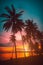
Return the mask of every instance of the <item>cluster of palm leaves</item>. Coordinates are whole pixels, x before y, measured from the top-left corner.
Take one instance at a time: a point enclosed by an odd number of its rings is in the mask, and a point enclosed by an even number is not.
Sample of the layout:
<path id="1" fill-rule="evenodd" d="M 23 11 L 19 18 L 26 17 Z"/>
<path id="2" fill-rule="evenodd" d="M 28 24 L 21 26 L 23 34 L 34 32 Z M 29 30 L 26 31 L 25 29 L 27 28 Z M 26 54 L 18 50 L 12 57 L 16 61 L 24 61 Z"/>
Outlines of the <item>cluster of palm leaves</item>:
<path id="1" fill-rule="evenodd" d="M 11 5 L 12 9 L 9 8 L 8 6 L 7 7 L 5 7 L 5 9 L 8 13 L 4 13 L 0 15 L 0 17 L 2 17 L 6 19 L 1 21 L 1 22 L 4 22 L 4 24 L 3 27 L 5 31 L 9 31 L 9 28 L 13 34 L 11 35 L 10 40 L 14 43 L 13 50 L 14 50 L 14 46 L 15 46 L 15 54 L 17 59 L 17 54 L 16 54 L 17 52 L 16 52 L 16 38 L 15 35 L 18 31 L 20 31 L 22 37 L 23 47 L 24 48 L 24 45 L 26 40 L 29 45 L 29 46 L 31 50 L 34 49 L 37 51 L 38 48 L 38 42 L 36 40 L 38 40 L 40 43 L 43 43 L 43 32 L 42 32 L 38 30 L 38 27 L 36 23 L 33 23 L 33 20 L 31 20 L 29 19 L 24 22 L 23 21 L 20 17 L 24 11 L 21 11 L 17 13 L 13 5 Z M 22 32 L 22 29 L 24 29 L 24 31 L 26 32 L 26 35 L 24 37 L 21 32 Z M 35 44 L 33 44 L 33 42 L 32 42 L 31 37 L 35 41 Z M 24 55 L 25 55 L 25 52 L 24 52 Z M 26 50 L 24 49 L 24 50 Z M 42 44 L 41 44 L 42 45 Z M 12 55 L 13 55 L 13 54 Z"/>

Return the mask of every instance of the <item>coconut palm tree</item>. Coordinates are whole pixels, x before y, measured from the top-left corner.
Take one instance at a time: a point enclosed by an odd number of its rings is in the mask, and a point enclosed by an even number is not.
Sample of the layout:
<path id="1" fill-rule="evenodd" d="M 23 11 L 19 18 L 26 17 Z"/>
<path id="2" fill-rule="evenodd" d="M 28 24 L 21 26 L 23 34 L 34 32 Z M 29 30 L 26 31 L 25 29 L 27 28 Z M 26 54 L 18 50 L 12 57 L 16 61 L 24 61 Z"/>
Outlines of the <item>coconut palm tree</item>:
<path id="1" fill-rule="evenodd" d="M 33 23 L 33 20 L 27 20 L 25 21 L 26 25 L 25 30 L 27 34 L 27 40 L 29 41 L 26 41 L 30 44 L 29 45 L 32 52 L 33 47 L 34 47 L 33 43 L 31 39 L 31 37 L 36 38 L 36 33 L 35 33 L 37 29 L 37 27 L 36 23 Z"/>
<path id="2" fill-rule="evenodd" d="M 24 23 L 23 22 L 19 17 L 22 15 L 23 11 L 21 11 L 17 13 L 13 5 L 11 5 L 12 9 L 12 10 L 7 6 L 6 8 L 5 6 L 5 11 L 6 9 L 7 13 L 4 13 L 0 15 L 0 17 L 3 17 L 5 19 L 0 22 L 4 22 L 4 23 L 3 27 L 5 31 L 9 31 L 9 28 L 13 34 L 13 35 L 19 31 L 21 32 L 23 27 L 24 27 Z"/>

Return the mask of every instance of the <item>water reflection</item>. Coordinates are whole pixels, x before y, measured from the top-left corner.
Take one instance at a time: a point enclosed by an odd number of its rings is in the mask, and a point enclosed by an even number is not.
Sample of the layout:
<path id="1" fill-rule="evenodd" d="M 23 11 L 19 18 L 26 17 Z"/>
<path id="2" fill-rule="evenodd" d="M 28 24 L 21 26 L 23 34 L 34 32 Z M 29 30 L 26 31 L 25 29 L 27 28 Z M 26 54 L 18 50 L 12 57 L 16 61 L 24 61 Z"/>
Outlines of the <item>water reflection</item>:
<path id="1" fill-rule="evenodd" d="M 0 47 L 0 60 L 7 60 L 12 58 L 12 51 L 13 47 Z M 32 52 L 32 54 L 30 50 L 26 50 L 28 49 L 25 47 L 25 51 L 24 51 L 22 47 L 21 48 L 17 48 L 17 58 L 20 58 L 32 56 L 36 56 L 38 54 L 36 54 L 34 49 Z M 15 51 L 13 53 L 13 58 L 15 58 Z M 24 52 L 25 53 L 25 57 L 24 54 Z M 13 49 L 15 50 L 15 48 Z"/>

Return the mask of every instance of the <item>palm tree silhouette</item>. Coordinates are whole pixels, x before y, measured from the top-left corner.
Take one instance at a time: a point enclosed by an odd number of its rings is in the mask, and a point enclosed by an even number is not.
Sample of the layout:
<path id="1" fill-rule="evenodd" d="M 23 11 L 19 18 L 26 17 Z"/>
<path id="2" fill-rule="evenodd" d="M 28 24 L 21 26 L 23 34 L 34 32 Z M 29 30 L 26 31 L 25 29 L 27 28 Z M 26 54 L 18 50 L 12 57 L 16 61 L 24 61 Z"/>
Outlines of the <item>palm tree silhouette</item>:
<path id="1" fill-rule="evenodd" d="M 24 27 L 24 23 L 23 23 L 22 19 L 18 18 L 22 15 L 23 11 L 21 11 L 17 13 L 13 5 L 11 5 L 12 9 L 12 11 L 8 6 L 4 8 L 6 9 L 5 10 L 9 13 L 4 13 L 0 15 L 0 17 L 6 18 L 0 22 L 4 22 L 4 23 L 3 27 L 5 31 L 9 31 L 9 28 L 13 34 L 13 35 L 19 31 L 21 32 L 23 27 Z"/>
<path id="2" fill-rule="evenodd" d="M 34 40 L 36 37 L 36 33 L 35 33 L 38 27 L 37 27 L 36 23 L 33 23 L 33 20 L 27 20 L 25 21 L 26 25 L 25 30 L 27 34 L 26 37 L 27 37 L 27 41 L 29 44 L 31 51 L 32 53 L 32 50 L 34 47 L 33 43 L 31 39 L 32 36 Z"/>

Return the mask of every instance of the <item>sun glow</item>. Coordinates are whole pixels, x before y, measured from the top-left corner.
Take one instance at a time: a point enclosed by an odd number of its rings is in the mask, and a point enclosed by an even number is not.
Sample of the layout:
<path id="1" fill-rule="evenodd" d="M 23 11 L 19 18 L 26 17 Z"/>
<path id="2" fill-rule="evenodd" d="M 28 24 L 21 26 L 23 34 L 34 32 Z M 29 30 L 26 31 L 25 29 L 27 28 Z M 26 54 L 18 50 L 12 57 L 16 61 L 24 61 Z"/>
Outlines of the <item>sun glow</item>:
<path id="1" fill-rule="evenodd" d="M 38 48 L 41 49 L 41 45 L 39 45 Z"/>
<path id="2" fill-rule="evenodd" d="M 24 45 L 25 51 L 24 49 L 26 57 L 30 56 L 29 55 L 28 51 L 29 53 L 29 45 L 27 44 Z"/>
<path id="3" fill-rule="evenodd" d="M 28 45 L 26 44 L 23 46 L 25 47 L 25 51 L 28 51 Z"/>

